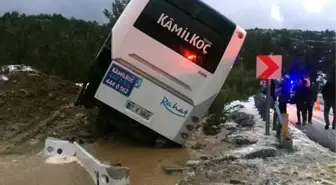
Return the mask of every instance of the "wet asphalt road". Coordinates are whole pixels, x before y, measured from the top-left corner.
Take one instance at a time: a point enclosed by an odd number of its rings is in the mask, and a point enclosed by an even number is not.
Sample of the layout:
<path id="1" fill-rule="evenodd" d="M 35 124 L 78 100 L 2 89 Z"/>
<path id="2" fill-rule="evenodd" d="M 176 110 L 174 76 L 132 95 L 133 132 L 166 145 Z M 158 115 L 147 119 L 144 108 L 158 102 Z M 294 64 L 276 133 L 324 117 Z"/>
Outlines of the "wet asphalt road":
<path id="1" fill-rule="evenodd" d="M 313 118 L 312 120 L 313 124 L 301 125 L 296 125 L 297 120 L 296 111 L 296 107 L 293 105 L 287 105 L 287 110 L 289 114 L 289 121 L 304 133 L 312 140 L 318 143 L 324 147 L 329 148 L 331 151 L 336 152 L 336 130 L 331 130 L 331 124 L 329 130 L 325 130 L 324 125 L 325 127 L 325 120 L 324 122 L 323 112 L 314 110 L 313 114 Z M 331 121 L 333 117 L 331 114 L 329 117 L 331 123 Z"/>

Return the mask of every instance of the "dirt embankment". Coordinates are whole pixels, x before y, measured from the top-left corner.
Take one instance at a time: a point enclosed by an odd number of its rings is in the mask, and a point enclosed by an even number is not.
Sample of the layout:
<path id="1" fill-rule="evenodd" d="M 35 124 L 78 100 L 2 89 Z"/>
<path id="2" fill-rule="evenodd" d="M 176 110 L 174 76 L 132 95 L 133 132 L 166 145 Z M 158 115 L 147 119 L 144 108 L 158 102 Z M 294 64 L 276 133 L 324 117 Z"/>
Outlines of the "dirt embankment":
<path id="1" fill-rule="evenodd" d="M 48 136 L 57 137 L 63 139 L 82 139 L 88 141 L 95 139 L 95 130 L 93 124 L 95 117 L 95 111 L 73 106 L 73 103 L 79 91 L 79 87 L 71 82 L 55 76 L 48 76 L 44 74 L 36 72 L 18 72 L 6 75 L 9 79 L 5 81 L 0 81 L 0 153 L 13 153 L 19 148 L 24 146 L 28 143 L 42 141 Z"/>

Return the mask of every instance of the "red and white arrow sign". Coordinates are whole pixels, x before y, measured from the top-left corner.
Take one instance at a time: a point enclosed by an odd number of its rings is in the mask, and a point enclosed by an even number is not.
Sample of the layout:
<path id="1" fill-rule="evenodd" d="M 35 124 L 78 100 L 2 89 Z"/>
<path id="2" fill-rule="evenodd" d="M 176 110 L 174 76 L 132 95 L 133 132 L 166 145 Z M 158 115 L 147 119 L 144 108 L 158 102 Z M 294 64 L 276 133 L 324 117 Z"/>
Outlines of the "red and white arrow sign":
<path id="1" fill-rule="evenodd" d="M 257 65 L 256 69 L 257 69 L 256 75 L 257 79 L 281 79 L 282 67 L 282 56 L 280 55 L 260 55 L 258 56 L 257 57 Z"/>

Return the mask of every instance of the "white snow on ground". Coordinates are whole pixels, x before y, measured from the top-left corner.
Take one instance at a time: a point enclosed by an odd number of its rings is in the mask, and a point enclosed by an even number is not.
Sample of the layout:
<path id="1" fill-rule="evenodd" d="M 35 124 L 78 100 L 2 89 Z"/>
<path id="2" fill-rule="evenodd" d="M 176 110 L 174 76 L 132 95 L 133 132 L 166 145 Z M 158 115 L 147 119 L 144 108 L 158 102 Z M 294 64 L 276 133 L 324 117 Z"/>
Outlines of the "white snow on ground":
<path id="1" fill-rule="evenodd" d="M 79 165 L 80 163 L 77 157 L 73 156 L 61 155 L 56 155 L 58 156 L 53 156 L 46 159 L 45 163 L 50 164 L 66 164 L 68 163 L 77 162 Z"/>
<path id="2" fill-rule="evenodd" d="M 37 70 L 32 68 L 32 67 L 24 65 L 3 65 L 5 66 L 0 66 L 0 81 L 5 81 L 9 80 L 8 75 L 12 74 L 16 72 L 23 71 L 30 72 L 37 71 Z M 77 86 L 82 87 L 83 85 L 83 83 L 76 83 Z M 86 84 L 89 85 L 89 84 L 90 83 Z"/>
<path id="3" fill-rule="evenodd" d="M 289 131 L 292 136 L 294 151 L 292 152 L 288 152 L 284 151 L 281 155 L 266 160 L 260 159 L 249 160 L 241 159 L 235 162 L 242 164 L 255 165 L 259 170 L 259 178 L 261 182 L 267 179 L 278 182 L 280 184 L 302 185 L 325 184 L 336 184 L 336 158 L 334 153 L 311 140 L 299 130 L 293 126 L 289 124 Z M 274 143 L 278 143 L 277 139 L 274 136 L 274 130 L 270 136 L 264 135 L 265 122 L 260 117 L 254 105 L 253 99 L 251 97 L 249 102 L 240 102 L 245 108 L 241 111 L 255 115 L 256 124 L 253 130 L 242 131 L 258 139 L 257 143 L 235 151 L 229 153 L 248 152 L 255 147 L 273 147 Z M 238 102 L 234 102 L 235 105 Z"/>
<path id="4" fill-rule="evenodd" d="M 0 75 L 0 79 L 1 81 L 5 81 L 9 80 L 9 78 L 3 75 Z"/>
<path id="5" fill-rule="evenodd" d="M 77 86 L 82 87 L 83 87 L 83 83 L 76 83 Z M 88 83 L 87 83 L 86 87 L 90 84 Z"/>
<path id="6" fill-rule="evenodd" d="M 21 71 L 37 71 L 29 66 L 23 65 L 3 65 L 5 66 L 0 66 L 0 81 L 6 81 L 10 79 L 7 76 L 16 72 Z"/>
<path id="7" fill-rule="evenodd" d="M 82 87 L 83 87 L 83 83 L 76 83 L 77 86 Z M 87 83 L 86 87 L 90 84 L 88 83 Z"/>

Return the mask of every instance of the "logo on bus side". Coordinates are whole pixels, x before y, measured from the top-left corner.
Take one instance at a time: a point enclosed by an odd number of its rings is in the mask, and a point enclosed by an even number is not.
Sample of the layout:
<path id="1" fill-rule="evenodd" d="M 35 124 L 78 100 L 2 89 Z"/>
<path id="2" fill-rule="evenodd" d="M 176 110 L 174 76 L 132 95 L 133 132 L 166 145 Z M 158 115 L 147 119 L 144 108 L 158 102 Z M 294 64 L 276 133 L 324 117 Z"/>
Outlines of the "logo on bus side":
<path id="1" fill-rule="evenodd" d="M 163 27 L 174 33 L 176 33 L 176 35 L 182 39 L 195 47 L 200 50 L 202 50 L 203 54 L 207 54 L 208 53 L 208 49 L 211 48 L 212 43 L 209 41 L 205 39 L 204 40 L 200 39 L 200 35 L 199 37 L 196 33 L 191 34 L 188 30 L 188 28 L 184 28 L 175 23 L 174 24 L 174 19 L 163 13 L 162 13 L 157 22 L 159 24 Z"/>
<path id="2" fill-rule="evenodd" d="M 139 77 L 137 77 L 136 82 L 134 87 L 136 88 L 140 88 L 140 87 L 142 83 L 143 79 Z"/>
<path id="3" fill-rule="evenodd" d="M 163 105 L 168 111 L 177 116 L 182 117 L 186 117 L 187 113 L 188 115 L 188 110 L 184 109 L 179 107 L 178 104 L 171 101 L 168 101 L 170 100 L 166 97 L 163 97 L 162 101 L 161 101 L 160 105 Z"/>

